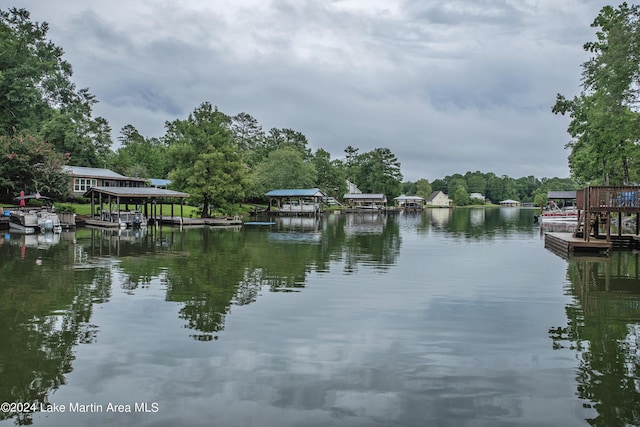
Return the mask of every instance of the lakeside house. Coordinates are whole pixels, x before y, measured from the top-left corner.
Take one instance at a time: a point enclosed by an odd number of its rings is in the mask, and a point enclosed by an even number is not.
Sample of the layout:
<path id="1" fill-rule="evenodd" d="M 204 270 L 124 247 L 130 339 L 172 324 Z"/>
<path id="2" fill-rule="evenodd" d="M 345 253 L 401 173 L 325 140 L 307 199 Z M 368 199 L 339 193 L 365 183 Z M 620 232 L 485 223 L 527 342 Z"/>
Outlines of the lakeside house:
<path id="1" fill-rule="evenodd" d="M 475 192 L 473 192 L 469 194 L 469 198 L 472 199 L 480 200 L 480 201 L 484 202 L 486 201 L 484 195 L 480 194 L 482 193 Z"/>
<path id="2" fill-rule="evenodd" d="M 433 191 L 430 196 L 426 200 L 427 206 L 442 207 L 449 207 L 452 205 L 452 201 L 444 192 L 440 191 Z"/>
<path id="3" fill-rule="evenodd" d="M 517 207 L 521 205 L 521 202 L 509 199 L 501 201 L 499 203 L 501 207 Z"/>
<path id="4" fill-rule="evenodd" d="M 145 187 L 149 180 L 142 178 L 126 177 L 108 169 L 102 168 L 97 168 L 74 166 L 66 166 L 62 169 L 70 176 L 70 188 L 72 197 L 81 197 L 92 188 L 97 187 Z"/>

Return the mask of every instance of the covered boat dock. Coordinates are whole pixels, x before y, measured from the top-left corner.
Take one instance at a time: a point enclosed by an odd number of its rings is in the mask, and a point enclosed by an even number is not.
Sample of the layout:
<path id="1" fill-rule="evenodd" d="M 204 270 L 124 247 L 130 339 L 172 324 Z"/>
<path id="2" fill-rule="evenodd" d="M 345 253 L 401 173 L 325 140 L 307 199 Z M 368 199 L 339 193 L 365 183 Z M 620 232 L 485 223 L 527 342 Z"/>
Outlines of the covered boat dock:
<path id="1" fill-rule="evenodd" d="M 269 199 L 269 205 L 267 213 L 271 215 L 296 216 L 313 216 L 322 213 L 322 202 L 327 198 L 326 194 L 316 187 L 309 189 L 278 189 L 270 191 L 264 195 Z"/>
<path id="2" fill-rule="evenodd" d="M 395 198 L 394 199 L 397 207 L 404 210 L 409 211 L 416 210 L 421 210 L 424 208 L 425 200 L 423 197 L 417 196 L 407 196 L 403 194 Z"/>
<path id="3" fill-rule="evenodd" d="M 601 251 L 613 248 L 624 249 L 640 249 L 640 186 L 591 186 L 576 191 L 576 207 L 578 211 L 578 217 L 576 227 L 573 233 L 545 233 L 545 245 L 554 247 L 570 253 L 579 250 L 592 250 Z"/>
<path id="4" fill-rule="evenodd" d="M 162 205 L 166 202 L 171 203 L 171 218 L 175 218 L 174 211 L 174 202 L 179 200 L 180 206 L 179 219 L 184 218 L 183 206 L 184 200 L 190 196 L 188 193 L 159 188 L 143 187 L 92 187 L 83 196 L 91 199 L 91 215 L 86 221 L 86 225 L 94 225 L 106 227 L 118 227 L 130 220 L 133 214 L 137 212 L 143 214 L 147 221 L 157 224 L 162 221 Z"/>
<path id="5" fill-rule="evenodd" d="M 348 212 L 361 212 L 384 211 L 387 209 L 387 199 L 385 195 L 380 193 L 356 193 L 352 194 L 344 194 L 343 199 L 348 208 L 347 209 Z"/>

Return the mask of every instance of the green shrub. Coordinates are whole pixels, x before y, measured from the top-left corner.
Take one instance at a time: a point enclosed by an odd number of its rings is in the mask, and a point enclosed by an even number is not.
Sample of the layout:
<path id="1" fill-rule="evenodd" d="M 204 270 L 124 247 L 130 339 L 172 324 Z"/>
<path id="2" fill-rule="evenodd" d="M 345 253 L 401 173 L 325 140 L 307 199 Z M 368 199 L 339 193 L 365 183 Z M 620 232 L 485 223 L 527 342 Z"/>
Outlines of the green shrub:
<path id="1" fill-rule="evenodd" d="M 54 206 L 56 210 L 56 211 L 61 212 L 76 213 L 76 211 L 75 207 L 70 204 L 66 203 L 55 203 Z"/>

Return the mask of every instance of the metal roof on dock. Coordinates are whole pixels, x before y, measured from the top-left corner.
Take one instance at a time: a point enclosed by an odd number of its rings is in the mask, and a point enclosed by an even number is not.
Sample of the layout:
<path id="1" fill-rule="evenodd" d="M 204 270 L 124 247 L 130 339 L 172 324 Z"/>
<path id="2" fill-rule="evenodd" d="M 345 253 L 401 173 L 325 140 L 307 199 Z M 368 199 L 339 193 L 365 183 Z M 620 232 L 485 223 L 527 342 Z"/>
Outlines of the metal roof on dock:
<path id="1" fill-rule="evenodd" d="M 309 189 L 280 189 L 272 190 L 265 194 L 265 196 L 270 197 L 324 197 L 326 196 L 320 189 L 316 188 Z"/>
<path id="2" fill-rule="evenodd" d="M 90 197 L 91 193 L 100 193 L 118 197 L 145 198 L 187 198 L 191 195 L 187 193 L 170 190 L 166 189 L 150 187 L 113 187 L 97 186 L 90 189 L 82 196 L 86 197 Z"/>

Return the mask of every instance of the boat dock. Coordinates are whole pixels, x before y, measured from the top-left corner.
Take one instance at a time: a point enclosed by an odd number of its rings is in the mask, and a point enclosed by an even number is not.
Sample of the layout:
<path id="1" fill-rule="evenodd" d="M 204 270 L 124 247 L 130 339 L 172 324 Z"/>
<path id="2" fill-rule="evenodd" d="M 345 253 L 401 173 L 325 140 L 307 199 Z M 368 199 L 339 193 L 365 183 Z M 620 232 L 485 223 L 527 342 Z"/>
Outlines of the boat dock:
<path id="1" fill-rule="evenodd" d="M 240 217 L 226 218 L 184 218 L 177 216 L 163 216 L 156 218 L 151 218 L 148 223 L 149 226 L 162 225 L 166 225 L 186 227 L 213 226 L 237 226 L 242 225 L 242 221 Z M 97 227 L 110 228 L 120 228 L 121 224 L 117 222 L 107 221 L 96 218 L 86 218 L 84 221 L 85 225 Z"/>
<path id="2" fill-rule="evenodd" d="M 612 247 L 612 242 L 601 239 L 594 239 L 587 241 L 581 238 L 573 236 L 573 233 L 550 232 L 545 234 L 545 247 L 563 256 L 567 256 L 579 251 L 604 252 L 608 252 Z"/>
<path id="3" fill-rule="evenodd" d="M 576 205 L 578 212 L 576 229 L 571 233 L 545 233 L 545 246 L 553 251 L 562 255 L 572 254 L 581 251 L 588 251 L 607 252 L 613 248 L 625 250 L 640 249 L 640 186 L 590 186 L 576 192 Z M 634 225 L 635 234 L 629 234 L 629 230 L 623 231 L 623 219 Z"/>

